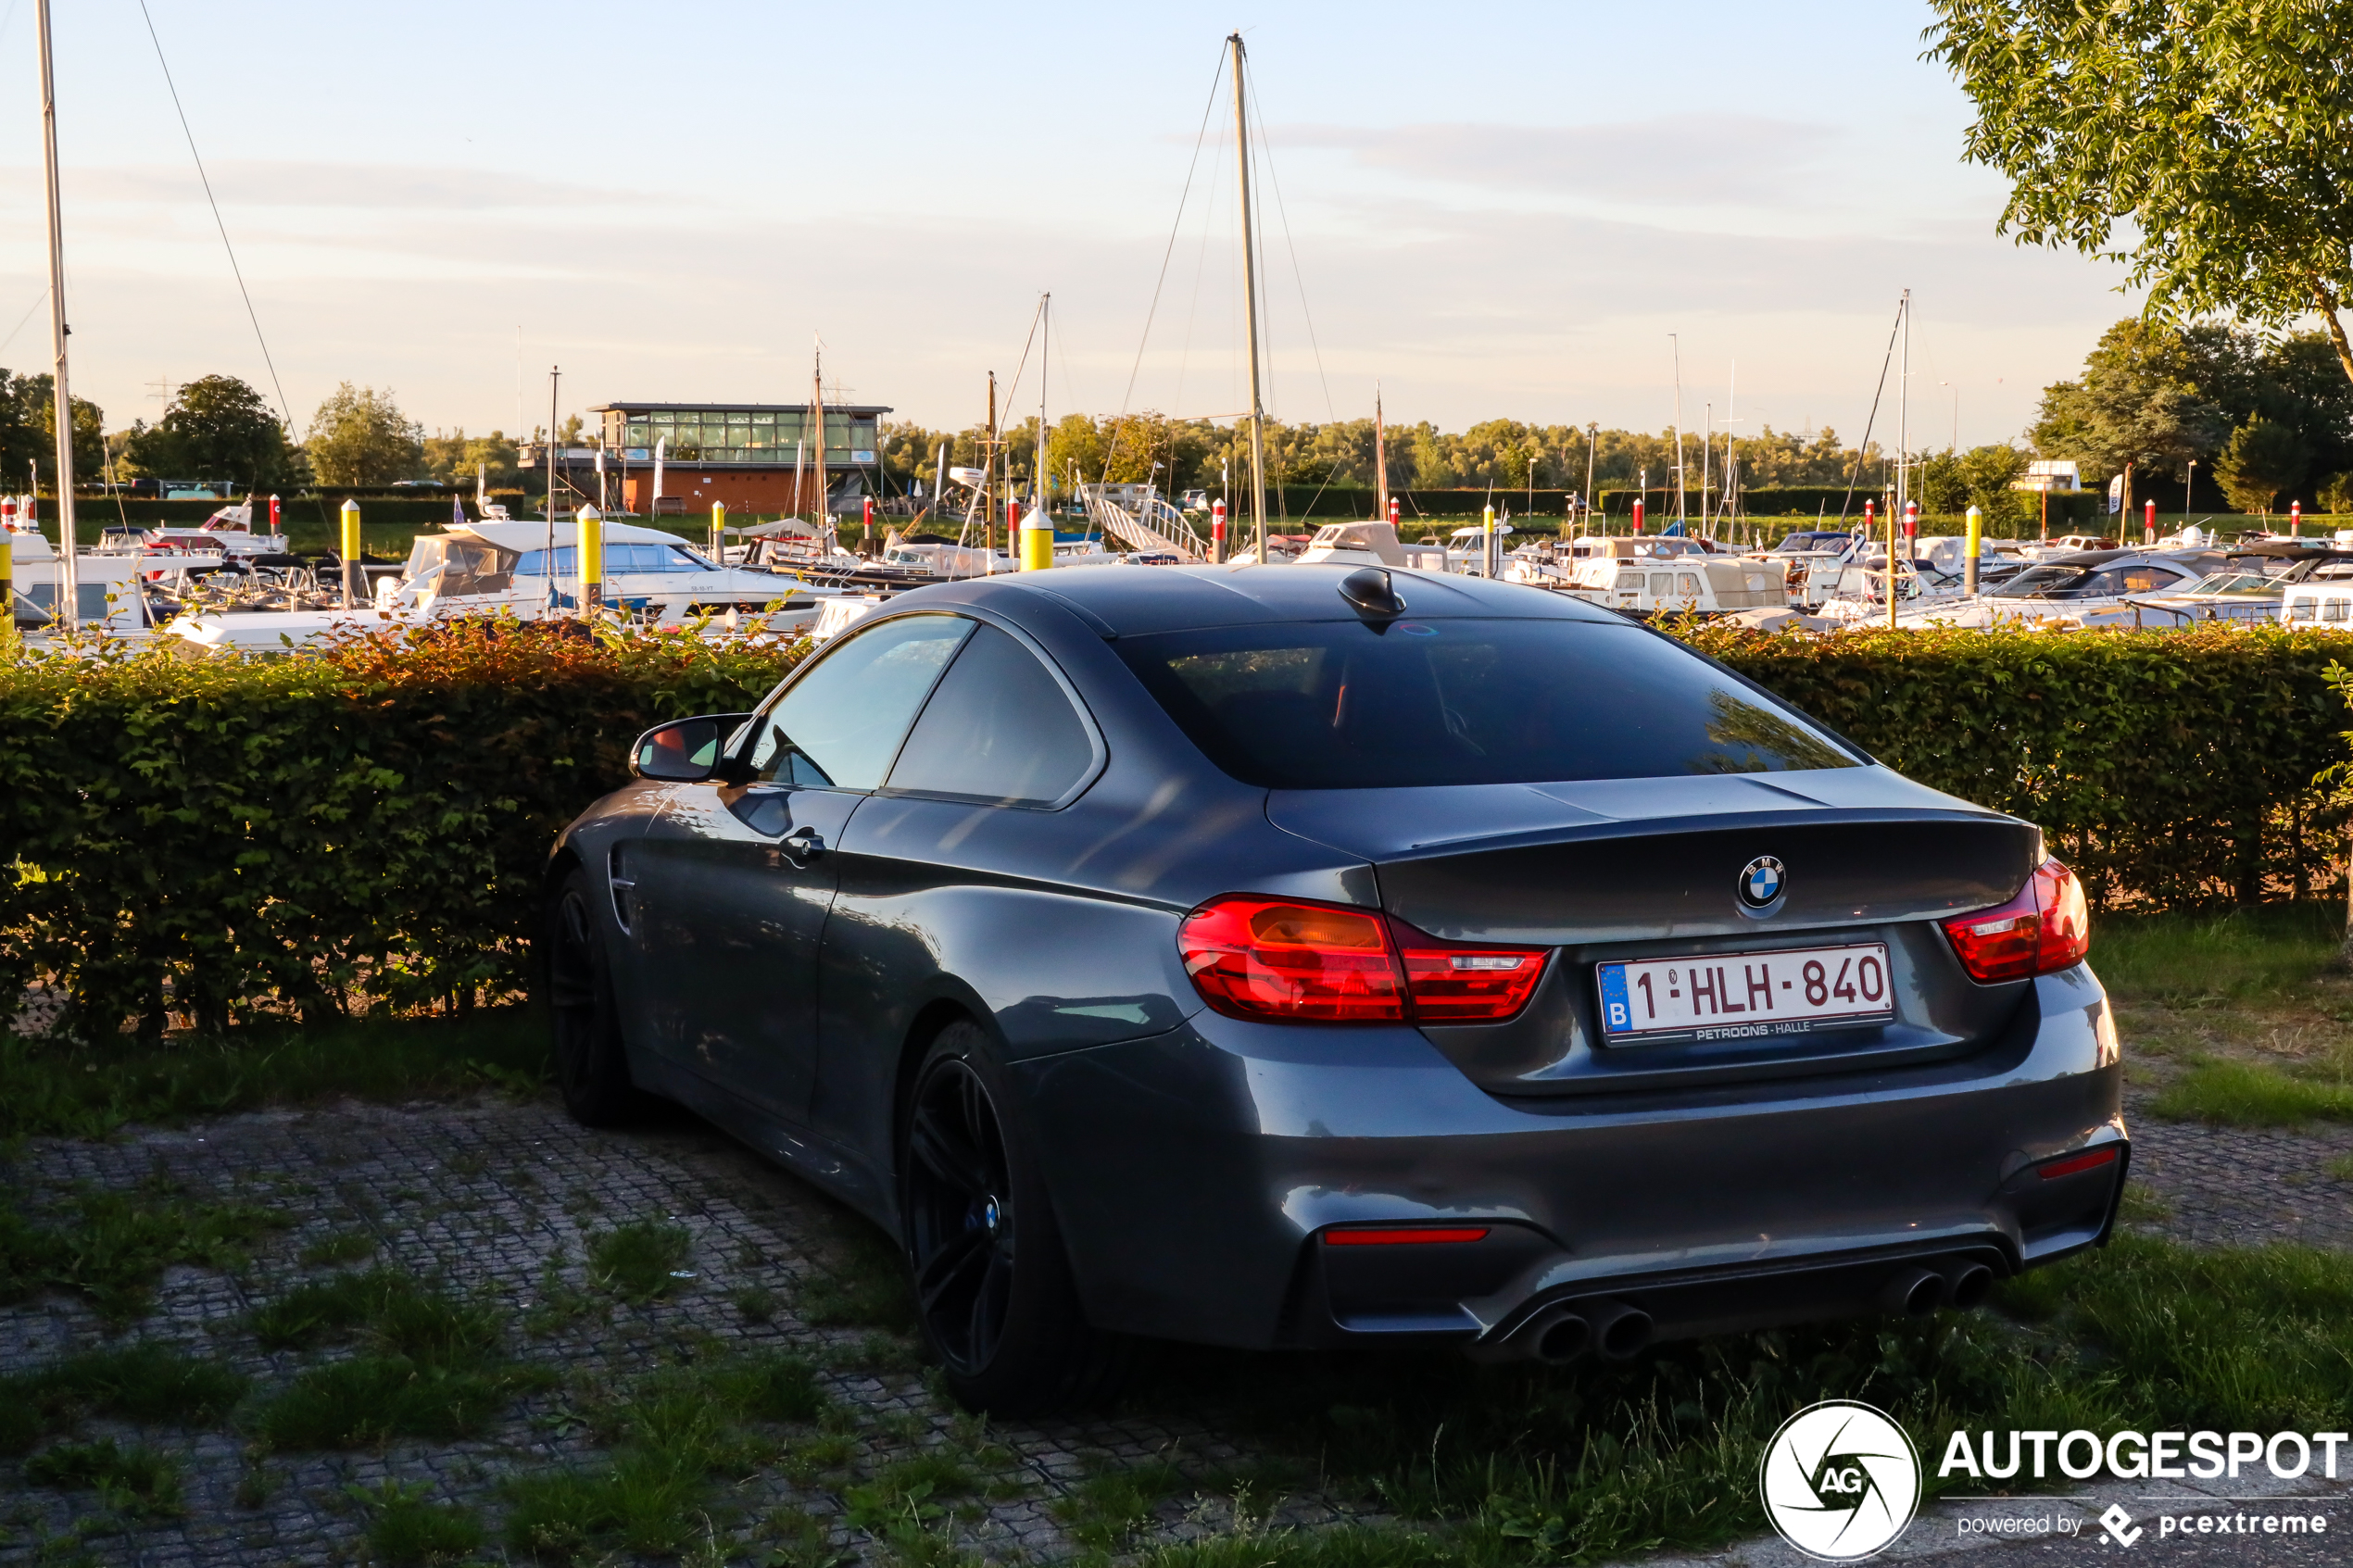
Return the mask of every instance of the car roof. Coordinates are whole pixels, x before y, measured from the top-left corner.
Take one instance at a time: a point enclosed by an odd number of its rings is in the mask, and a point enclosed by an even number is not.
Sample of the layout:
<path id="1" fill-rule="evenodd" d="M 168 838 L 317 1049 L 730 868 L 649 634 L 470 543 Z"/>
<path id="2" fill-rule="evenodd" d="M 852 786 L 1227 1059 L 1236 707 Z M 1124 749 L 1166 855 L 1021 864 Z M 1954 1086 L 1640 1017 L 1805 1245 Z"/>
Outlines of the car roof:
<path id="1" fill-rule="evenodd" d="M 1358 613 L 1338 594 L 1340 582 L 1363 566 L 1340 563 L 1227 567 L 1088 566 L 975 579 L 918 589 L 893 601 L 893 609 L 924 602 L 960 601 L 1019 615 L 1019 603 L 1038 596 L 1058 601 L 1113 636 L 1189 629 L 1351 619 Z M 1625 625 L 1617 613 L 1542 589 L 1459 575 L 1387 568 L 1408 619 L 1481 617 L 1545 618 Z"/>

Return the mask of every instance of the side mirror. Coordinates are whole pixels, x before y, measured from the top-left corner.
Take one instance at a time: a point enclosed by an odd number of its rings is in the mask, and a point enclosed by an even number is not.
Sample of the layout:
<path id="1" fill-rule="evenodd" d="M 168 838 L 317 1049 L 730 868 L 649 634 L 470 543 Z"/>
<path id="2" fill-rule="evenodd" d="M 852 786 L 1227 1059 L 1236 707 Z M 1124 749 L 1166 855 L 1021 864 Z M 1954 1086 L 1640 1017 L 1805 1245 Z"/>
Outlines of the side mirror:
<path id="1" fill-rule="evenodd" d="M 652 728 L 640 736 L 631 754 L 633 775 L 662 782 L 706 782 L 723 774 L 727 762 L 721 750 L 727 738 L 751 716 L 748 713 L 730 713 L 685 719 Z"/>

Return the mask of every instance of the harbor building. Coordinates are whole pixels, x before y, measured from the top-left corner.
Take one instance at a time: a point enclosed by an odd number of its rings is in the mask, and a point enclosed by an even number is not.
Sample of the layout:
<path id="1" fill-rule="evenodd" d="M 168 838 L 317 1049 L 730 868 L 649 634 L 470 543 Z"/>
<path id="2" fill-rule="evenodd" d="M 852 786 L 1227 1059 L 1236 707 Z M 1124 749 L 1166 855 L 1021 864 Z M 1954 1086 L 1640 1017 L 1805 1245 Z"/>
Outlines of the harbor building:
<path id="1" fill-rule="evenodd" d="M 736 512 L 810 514 L 821 508 L 837 513 L 856 508 L 864 496 L 880 494 L 880 423 L 889 406 L 825 404 L 821 454 L 811 405 L 611 403 L 589 410 L 600 418 L 608 494 L 630 513 L 698 515 L 716 500 Z M 657 445 L 662 451 L 660 496 L 654 493 Z"/>

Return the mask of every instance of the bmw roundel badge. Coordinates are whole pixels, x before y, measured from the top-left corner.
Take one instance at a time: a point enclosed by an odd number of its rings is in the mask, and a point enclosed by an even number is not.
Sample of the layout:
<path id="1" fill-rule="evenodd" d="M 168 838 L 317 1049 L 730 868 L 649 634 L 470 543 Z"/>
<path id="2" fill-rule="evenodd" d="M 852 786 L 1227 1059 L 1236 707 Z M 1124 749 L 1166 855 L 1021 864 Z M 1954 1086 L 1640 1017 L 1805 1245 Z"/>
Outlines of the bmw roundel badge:
<path id="1" fill-rule="evenodd" d="M 1739 895 L 1743 904 L 1753 909 L 1762 909 L 1775 903 L 1782 895 L 1785 881 L 1782 862 L 1776 857 L 1761 856 L 1750 860 L 1739 874 Z"/>

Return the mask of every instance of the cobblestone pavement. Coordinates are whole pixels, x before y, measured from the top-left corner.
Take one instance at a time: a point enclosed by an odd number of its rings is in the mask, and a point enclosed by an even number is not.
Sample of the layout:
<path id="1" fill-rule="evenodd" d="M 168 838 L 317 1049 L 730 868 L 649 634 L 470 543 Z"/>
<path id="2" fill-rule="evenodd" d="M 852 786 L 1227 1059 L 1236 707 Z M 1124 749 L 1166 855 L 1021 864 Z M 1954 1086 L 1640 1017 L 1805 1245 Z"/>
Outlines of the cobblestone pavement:
<path id="1" fill-rule="evenodd" d="M 2141 1227 L 2197 1246 L 2288 1241 L 2338 1248 L 2353 1248 L 2353 1181 L 2331 1173 L 2329 1166 L 2353 1155 L 2353 1126 L 2316 1124 L 2298 1130 L 2222 1127 L 2163 1121 L 2145 1113 L 2147 1092 L 2128 1093 L 2127 1118 L 2133 1143 L 2131 1180 L 2156 1202 L 2135 1204 L 2132 1211 Z"/>
<path id="2" fill-rule="evenodd" d="M 139 1442 L 174 1454 L 184 1472 L 184 1519 L 82 1542 L 92 1562 L 171 1568 L 229 1563 L 321 1564 L 356 1561 L 365 1514 L 352 1492 L 391 1483 L 484 1507 L 496 1532 L 501 1476 L 602 1460 L 572 1405 L 667 1359 L 727 1349 L 792 1348 L 815 1362 L 835 1406 L 826 1473 L 772 1464 L 724 1499 L 724 1512 L 757 1540 L 760 1520 L 779 1510 L 799 1516 L 802 1561 L 824 1562 L 872 1544 L 849 1520 L 844 1493 L 855 1480 L 916 1455 L 950 1452 L 977 1479 L 967 1500 L 950 1499 L 948 1535 L 990 1559 L 1068 1557 L 1076 1549 L 1054 1509 L 1089 1474 L 1162 1460 L 1226 1488 L 1255 1458 L 1198 1424 L 1121 1417 L 1024 1428 L 985 1428 L 930 1391 L 906 1341 L 865 1328 L 813 1327 L 792 1306 L 806 1284 L 843 1268 L 844 1230 L 858 1223 L 802 1185 L 683 1114 L 649 1130 L 598 1134 L 573 1125 L 550 1100 L 396 1109 L 359 1106 L 247 1115 L 102 1143 L 43 1143 L 17 1172 L 19 1186 L 52 1196 L 77 1184 L 119 1190 L 162 1179 L 194 1197 L 254 1202 L 288 1221 L 241 1271 L 169 1270 L 149 1315 L 129 1333 L 227 1360 L 266 1387 L 318 1358 L 262 1349 L 244 1321 L 256 1307 L 324 1270 L 297 1263 L 304 1248 L 358 1229 L 375 1244 L 371 1261 L 483 1291 L 517 1316 L 522 1355 L 564 1374 L 560 1386 L 519 1399 L 501 1424 L 469 1441 L 394 1443 L 381 1450 L 251 1456 L 234 1436 L 85 1421 L 84 1436 Z M 646 1219 L 677 1223 L 694 1236 L 687 1279 L 668 1298 L 634 1305 L 587 1288 L 583 1250 L 598 1231 Z M 91 1496 L 24 1485 L 21 1461 L 0 1461 L 0 1565 L 69 1561 L 63 1538 L 95 1508 Z M 0 1311 L 0 1375 L 107 1341 L 105 1324 L 79 1299 L 56 1294 Z M 1230 1490 L 1193 1494 L 1179 1484 L 1159 1509 L 1161 1539 L 1231 1528 L 1237 1499 Z M 1262 1524 L 1309 1525 L 1349 1515 L 1319 1495 L 1283 1498 Z"/>
<path id="3" fill-rule="evenodd" d="M 175 1568 L 233 1563 L 336 1563 L 359 1561 L 365 1512 L 353 1494 L 392 1483 L 483 1508 L 496 1541 L 503 1477 L 605 1460 L 575 1407 L 665 1361 L 730 1349 L 791 1348 L 815 1362 L 834 1404 L 825 1464 L 771 1464 L 724 1494 L 712 1511 L 744 1540 L 759 1541 L 763 1519 L 799 1520 L 800 1562 L 875 1554 L 873 1536 L 851 1522 L 855 1485 L 918 1455 L 952 1454 L 976 1481 L 931 1527 L 990 1560 L 1067 1558 L 1078 1549 L 1064 1514 L 1088 1475 L 1165 1459 L 1185 1477 L 1156 1508 L 1153 1538 L 1176 1539 L 1233 1527 L 1238 1477 L 1262 1469 L 1269 1457 L 1214 1423 L 1159 1411 L 1038 1426 L 984 1428 L 935 1395 L 904 1340 L 863 1327 L 819 1327 L 794 1304 L 854 1274 L 854 1219 L 801 1184 L 685 1115 L 618 1135 L 579 1129 L 550 1101 L 484 1100 L 399 1109 L 356 1105 L 233 1117 L 180 1130 L 34 1146 L 12 1174 L 19 1189 L 52 1199 L 78 1185 L 120 1191 L 159 1182 L 195 1198 L 259 1203 L 285 1221 L 241 1270 L 171 1269 L 134 1335 L 227 1360 L 264 1386 L 282 1386 L 317 1356 L 262 1349 L 245 1321 L 254 1309 L 329 1271 L 300 1257 L 330 1236 L 364 1236 L 373 1261 L 484 1292 L 515 1317 L 515 1348 L 562 1381 L 516 1400 L 499 1424 L 469 1440 L 259 1456 L 236 1436 L 85 1421 L 82 1435 L 145 1444 L 175 1456 L 185 1476 L 183 1518 L 76 1537 L 97 1512 L 91 1495 L 25 1485 L 21 1461 L 0 1461 L 0 1566 L 76 1561 Z M 2139 1223 L 2194 1244 L 2287 1239 L 2353 1248 L 2353 1185 L 2327 1168 L 2353 1147 L 2353 1129 L 2268 1133 L 2169 1123 L 2133 1116 Z M 591 1238 L 617 1224 L 650 1219 L 686 1227 L 694 1247 L 673 1295 L 636 1305 L 593 1290 L 583 1261 Z M 78 1298 L 57 1295 L 0 1310 L 0 1375 L 107 1341 L 107 1326 Z M 1332 1496 L 1273 1489 L 1270 1524 L 1309 1525 L 1353 1516 Z M 1700 1562 L 1775 1562 L 1768 1541 Z"/>

